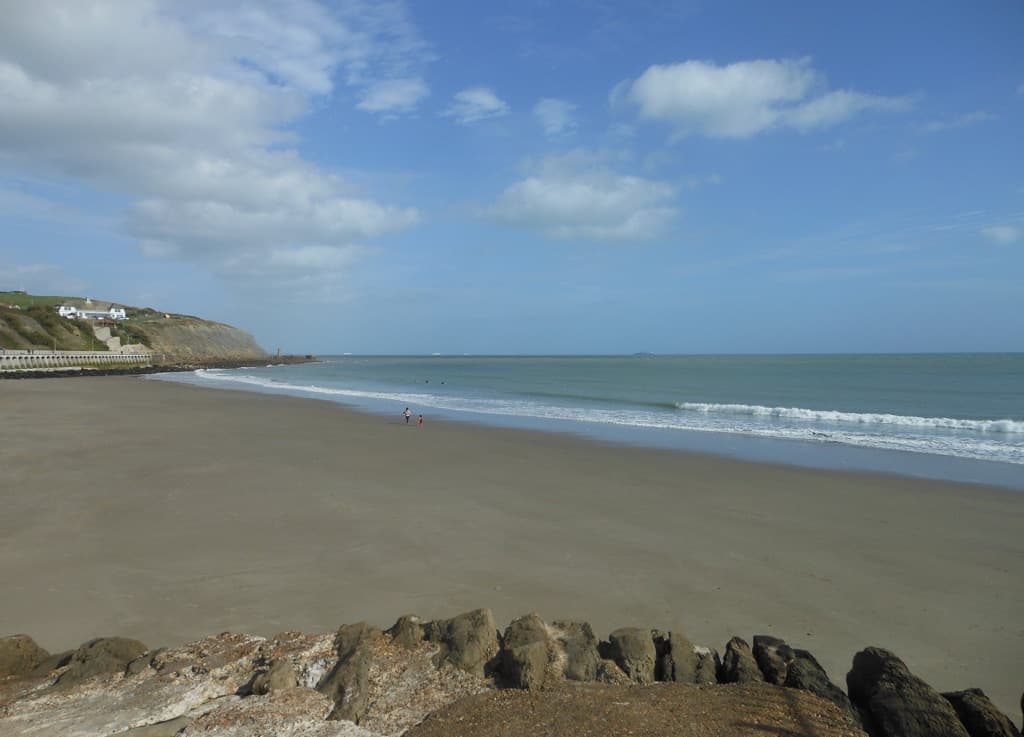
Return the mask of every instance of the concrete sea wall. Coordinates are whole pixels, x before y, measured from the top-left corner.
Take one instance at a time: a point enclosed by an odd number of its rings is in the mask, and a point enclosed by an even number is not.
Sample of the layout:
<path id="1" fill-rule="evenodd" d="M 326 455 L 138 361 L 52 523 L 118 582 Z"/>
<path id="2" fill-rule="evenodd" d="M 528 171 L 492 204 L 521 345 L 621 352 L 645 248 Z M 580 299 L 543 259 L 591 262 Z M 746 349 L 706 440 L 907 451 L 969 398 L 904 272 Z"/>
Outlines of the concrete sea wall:
<path id="1" fill-rule="evenodd" d="M 145 366 L 151 364 L 151 354 L 143 352 L 126 353 L 99 351 L 69 351 L 5 350 L 0 352 L 0 372 L 57 369 L 67 369 L 91 367 L 116 367 Z"/>

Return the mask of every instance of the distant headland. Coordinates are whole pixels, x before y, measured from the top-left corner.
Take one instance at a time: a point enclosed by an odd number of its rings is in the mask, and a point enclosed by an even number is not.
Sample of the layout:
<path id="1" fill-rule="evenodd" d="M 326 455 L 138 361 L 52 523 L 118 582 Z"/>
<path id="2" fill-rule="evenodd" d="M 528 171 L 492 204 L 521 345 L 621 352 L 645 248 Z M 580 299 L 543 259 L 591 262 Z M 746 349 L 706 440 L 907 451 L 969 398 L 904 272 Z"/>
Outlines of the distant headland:
<path id="1" fill-rule="evenodd" d="M 140 373 L 208 367 L 235 367 L 254 361 L 293 363 L 313 360 L 313 356 L 287 356 L 270 354 L 257 344 L 252 335 L 233 326 L 192 316 L 86 297 L 36 295 L 20 291 L 0 291 L 0 375 L 18 378 L 88 373 Z"/>

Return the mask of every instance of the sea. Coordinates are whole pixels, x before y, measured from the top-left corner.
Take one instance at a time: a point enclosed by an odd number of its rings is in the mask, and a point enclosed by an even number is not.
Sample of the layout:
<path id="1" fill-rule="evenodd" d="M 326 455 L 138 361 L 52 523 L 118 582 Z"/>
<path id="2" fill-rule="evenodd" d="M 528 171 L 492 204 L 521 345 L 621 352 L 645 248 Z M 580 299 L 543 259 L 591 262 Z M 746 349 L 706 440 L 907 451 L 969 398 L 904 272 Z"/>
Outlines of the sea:
<path id="1" fill-rule="evenodd" d="M 717 454 L 742 459 L 821 468 L 867 471 L 995 485 L 1024 491 L 1024 353 L 1005 354 L 804 355 L 449 356 L 325 356 L 316 364 L 268 365 L 157 375 L 166 380 L 329 400 L 398 421 L 405 406 L 428 423 L 438 419 L 581 435 L 605 442 Z"/>

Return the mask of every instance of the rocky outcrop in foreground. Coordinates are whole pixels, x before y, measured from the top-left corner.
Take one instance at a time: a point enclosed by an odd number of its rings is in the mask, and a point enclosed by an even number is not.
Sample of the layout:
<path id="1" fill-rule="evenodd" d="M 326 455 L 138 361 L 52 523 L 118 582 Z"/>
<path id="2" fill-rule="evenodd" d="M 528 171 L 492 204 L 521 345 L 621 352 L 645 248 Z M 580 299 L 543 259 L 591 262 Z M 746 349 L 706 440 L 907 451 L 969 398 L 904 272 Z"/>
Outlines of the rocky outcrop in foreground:
<path id="1" fill-rule="evenodd" d="M 681 633 L 624 626 L 600 642 L 586 621 L 544 621 L 534 613 L 517 619 L 499 632 L 490 610 L 480 609 L 445 620 L 425 621 L 407 614 L 385 632 L 367 623 L 343 625 L 333 636 L 289 632 L 270 638 L 224 633 L 176 649 L 150 649 L 136 640 L 100 637 L 66 653 L 50 654 L 25 635 L 0 638 L 0 735 L 63 735 L 67 737 L 249 737 L 259 735 L 327 737 L 470 735 L 749 735 L 782 734 L 827 737 L 936 737 L 1021 737 L 1015 726 L 977 689 L 940 695 L 918 678 L 892 652 L 872 647 L 855 654 L 846 692 L 833 683 L 812 654 L 771 636 L 754 636 L 753 647 L 737 636 L 728 642 L 721 658 L 715 649 L 694 645 Z"/>

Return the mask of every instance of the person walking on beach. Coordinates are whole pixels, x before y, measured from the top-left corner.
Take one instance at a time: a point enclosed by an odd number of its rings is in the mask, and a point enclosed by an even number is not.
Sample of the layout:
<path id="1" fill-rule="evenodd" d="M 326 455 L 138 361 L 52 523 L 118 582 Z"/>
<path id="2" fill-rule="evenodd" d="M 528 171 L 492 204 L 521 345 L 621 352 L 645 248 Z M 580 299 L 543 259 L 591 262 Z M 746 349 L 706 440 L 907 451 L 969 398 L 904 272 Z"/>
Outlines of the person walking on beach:
<path id="1" fill-rule="evenodd" d="M 423 416 L 421 413 L 418 417 L 417 424 L 417 428 L 422 427 L 423 423 Z"/>
<path id="2" fill-rule="evenodd" d="M 406 407 L 403 413 L 404 419 L 405 417 L 405 422 L 408 426 L 412 413 L 408 407 Z"/>

